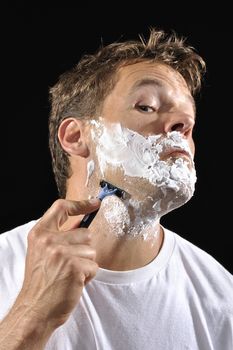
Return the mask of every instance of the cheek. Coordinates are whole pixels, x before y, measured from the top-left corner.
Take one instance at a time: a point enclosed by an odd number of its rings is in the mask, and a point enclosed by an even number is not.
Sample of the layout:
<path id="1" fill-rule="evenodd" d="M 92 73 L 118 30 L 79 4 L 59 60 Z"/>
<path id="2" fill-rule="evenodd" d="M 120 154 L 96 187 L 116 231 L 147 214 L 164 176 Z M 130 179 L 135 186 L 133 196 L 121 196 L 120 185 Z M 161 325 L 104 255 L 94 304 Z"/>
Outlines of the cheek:
<path id="1" fill-rule="evenodd" d="M 193 155 L 194 157 L 195 153 L 195 145 L 193 140 L 192 139 L 189 143 L 189 145 L 191 152 Z"/>
<path id="2" fill-rule="evenodd" d="M 102 105 L 101 117 L 108 122 L 115 123 L 121 123 L 125 120 L 126 112 L 125 108 L 123 107 L 124 105 L 124 101 L 118 96 L 114 96 L 110 94 L 105 100 L 103 106 Z"/>
<path id="3" fill-rule="evenodd" d="M 189 134 L 191 135 L 186 136 L 186 139 L 185 137 L 187 145 L 189 148 L 194 158 L 195 152 L 195 143 L 193 137 L 193 135 Z"/>

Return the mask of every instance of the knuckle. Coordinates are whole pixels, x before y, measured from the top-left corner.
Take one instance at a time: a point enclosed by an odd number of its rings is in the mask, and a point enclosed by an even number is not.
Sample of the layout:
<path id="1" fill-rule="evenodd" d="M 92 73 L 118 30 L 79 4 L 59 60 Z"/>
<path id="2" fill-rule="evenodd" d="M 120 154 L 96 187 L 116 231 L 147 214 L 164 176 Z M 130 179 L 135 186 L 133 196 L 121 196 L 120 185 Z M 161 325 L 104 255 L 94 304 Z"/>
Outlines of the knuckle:
<path id="1" fill-rule="evenodd" d="M 90 256 L 94 261 L 96 258 L 96 250 L 92 249 L 90 252 Z"/>
<path id="2" fill-rule="evenodd" d="M 47 233 L 47 234 L 42 236 L 39 238 L 39 242 L 42 246 L 46 247 L 51 245 L 53 242 L 54 241 L 53 236 L 52 234 Z"/>
<path id="3" fill-rule="evenodd" d="M 37 231 L 34 227 L 29 233 L 27 239 L 29 243 L 30 243 L 34 242 L 37 236 Z"/>
<path id="4" fill-rule="evenodd" d="M 85 272 L 80 271 L 80 272 L 76 274 L 77 279 L 76 280 L 79 286 L 83 287 L 85 284 L 86 277 L 84 273 Z"/>
<path id="5" fill-rule="evenodd" d="M 63 199 L 57 199 L 52 205 L 52 209 L 53 209 L 57 211 L 64 210 L 65 208 L 66 201 Z"/>
<path id="6" fill-rule="evenodd" d="M 84 234 L 84 240 L 86 244 L 90 244 L 92 241 L 92 235 L 89 231 L 85 236 Z"/>
<path id="7" fill-rule="evenodd" d="M 69 257 L 68 262 L 67 260 L 66 265 L 73 277 L 73 278 L 77 279 L 75 278 L 79 279 L 79 276 L 83 274 L 85 276 L 84 272 L 83 271 L 83 265 L 80 260 L 79 258 L 71 257 Z"/>
<path id="8" fill-rule="evenodd" d="M 87 274 L 86 273 L 85 285 L 92 279 L 94 278 L 96 274 L 99 267 L 98 264 L 93 261 L 91 265 L 89 266 L 89 270 Z"/>
<path id="9" fill-rule="evenodd" d="M 66 253 L 65 247 L 61 245 L 52 245 L 51 247 L 51 245 L 47 247 L 47 250 L 49 255 L 51 259 L 55 259 L 55 260 L 59 259 L 59 260 L 63 257 L 65 256 L 65 251 Z"/>
<path id="10" fill-rule="evenodd" d="M 39 246 L 46 247 L 52 244 L 54 240 L 53 234 L 52 233 L 44 232 L 44 229 L 42 233 L 39 226 L 38 228 L 33 228 L 29 233 L 27 239 L 28 240 L 28 244 L 35 246 Z"/>
<path id="11" fill-rule="evenodd" d="M 93 267 L 93 274 L 95 275 L 98 269 L 99 269 L 99 265 L 94 261 L 92 265 Z"/>
<path id="12" fill-rule="evenodd" d="M 37 225 L 32 228 L 28 234 L 27 238 L 28 244 L 35 244 L 36 241 L 38 241 L 38 239 L 40 236 L 41 231 L 40 227 L 41 226 L 37 224 Z"/>

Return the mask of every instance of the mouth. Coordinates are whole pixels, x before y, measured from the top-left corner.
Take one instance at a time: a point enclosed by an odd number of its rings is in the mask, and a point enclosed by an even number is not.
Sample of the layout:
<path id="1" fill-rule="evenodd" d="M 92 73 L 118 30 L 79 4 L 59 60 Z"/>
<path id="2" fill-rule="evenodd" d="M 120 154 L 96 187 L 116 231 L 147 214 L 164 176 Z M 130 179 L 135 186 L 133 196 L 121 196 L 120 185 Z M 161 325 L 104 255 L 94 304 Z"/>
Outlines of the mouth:
<path id="1" fill-rule="evenodd" d="M 188 152 L 183 149 L 179 149 L 175 148 L 174 149 L 170 149 L 165 152 L 164 152 L 160 155 L 160 159 L 163 161 L 164 161 L 170 158 L 186 158 L 190 163 L 191 159 L 191 155 Z"/>

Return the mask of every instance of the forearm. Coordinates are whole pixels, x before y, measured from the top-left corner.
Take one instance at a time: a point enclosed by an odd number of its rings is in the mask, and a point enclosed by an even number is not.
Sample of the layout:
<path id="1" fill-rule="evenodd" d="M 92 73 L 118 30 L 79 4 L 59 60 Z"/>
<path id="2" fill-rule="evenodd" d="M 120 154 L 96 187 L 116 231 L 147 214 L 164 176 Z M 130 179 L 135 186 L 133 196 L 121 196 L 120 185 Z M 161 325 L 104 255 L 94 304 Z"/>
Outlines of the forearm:
<path id="1" fill-rule="evenodd" d="M 38 319 L 37 315 L 32 311 L 27 310 L 22 306 L 18 307 L 13 307 L 9 314 L 8 314 L 0 324 L 0 350 L 40 350 L 44 348 L 49 338 L 53 332 L 54 328 L 49 327 L 48 323 L 43 321 L 42 319 Z"/>

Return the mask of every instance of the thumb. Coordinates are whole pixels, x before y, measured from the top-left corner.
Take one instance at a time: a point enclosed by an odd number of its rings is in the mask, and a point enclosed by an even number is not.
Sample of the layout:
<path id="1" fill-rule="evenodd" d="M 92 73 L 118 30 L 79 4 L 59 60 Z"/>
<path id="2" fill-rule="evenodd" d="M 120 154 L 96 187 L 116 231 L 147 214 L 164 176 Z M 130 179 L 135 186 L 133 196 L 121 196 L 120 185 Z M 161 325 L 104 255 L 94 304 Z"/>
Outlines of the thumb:
<path id="1" fill-rule="evenodd" d="M 90 213 L 98 209 L 100 205 L 101 201 L 97 198 L 93 199 L 80 201 L 75 201 L 71 200 L 61 199 L 56 200 L 44 215 L 40 221 L 40 225 L 44 225 L 48 228 L 53 229 L 58 229 L 68 220 L 69 216 L 73 216 Z"/>

